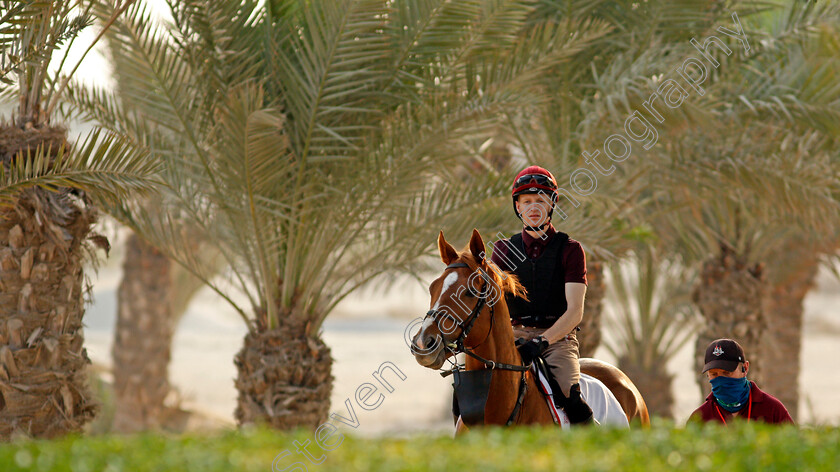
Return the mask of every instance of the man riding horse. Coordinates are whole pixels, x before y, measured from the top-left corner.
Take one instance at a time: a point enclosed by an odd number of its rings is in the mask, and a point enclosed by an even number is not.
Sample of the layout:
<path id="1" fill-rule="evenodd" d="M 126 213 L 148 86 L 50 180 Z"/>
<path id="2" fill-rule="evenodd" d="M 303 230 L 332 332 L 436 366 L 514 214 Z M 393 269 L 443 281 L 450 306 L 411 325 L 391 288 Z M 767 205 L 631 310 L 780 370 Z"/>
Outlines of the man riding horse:
<path id="1" fill-rule="evenodd" d="M 557 232 L 551 223 L 552 210 L 558 196 L 556 180 L 548 170 L 538 166 L 530 166 L 520 172 L 514 180 L 511 192 L 514 210 L 524 226 L 521 232 L 496 242 L 491 259 L 499 267 L 515 274 L 520 282 L 527 290 L 527 299 L 507 293 L 506 298 L 519 352 L 526 364 L 538 356 L 544 357 L 566 400 L 564 408 L 571 424 L 588 424 L 593 422 L 592 410 L 581 397 L 580 385 L 579 346 L 576 335 L 583 313 L 584 296 L 587 288 L 585 255 L 580 243 L 561 232 Z"/>
<path id="2" fill-rule="evenodd" d="M 442 230 L 438 238 L 438 250 L 445 267 L 442 274 L 429 284 L 430 306 L 419 329 L 409 342 L 410 351 L 421 366 L 439 371 L 447 361 L 453 368 L 440 372 L 442 376 L 454 375 L 456 432 L 464 432 L 469 425 L 514 425 L 563 423 L 569 416 L 555 409 L 566 400 L 544 395 L 546 384 L 542 371 L 530 371 L 530 360 L 526 363 L 515 344 L 516 340 L 507 301 L 509 295 L 526 298 L 526 291 L 516 276 L 508 275 L 486 258 L 484 242 L 478 231 L 474 229 L 467 248 L 460 253 L 445 240 Z M 636 420 L 643 426 L 649 425 L 649 415 L 644 400 L 632 381 L 618 368 L 602 361 L 584 358 L 579 360 L 581 389 L 592 406 L 594 421 L 624 428 Z M 459 364 L 455 359 L 458 354 L 465 354 L 464 364 Z M 561 388 L 552 388 L 553 392 L 560 392 Z"/>

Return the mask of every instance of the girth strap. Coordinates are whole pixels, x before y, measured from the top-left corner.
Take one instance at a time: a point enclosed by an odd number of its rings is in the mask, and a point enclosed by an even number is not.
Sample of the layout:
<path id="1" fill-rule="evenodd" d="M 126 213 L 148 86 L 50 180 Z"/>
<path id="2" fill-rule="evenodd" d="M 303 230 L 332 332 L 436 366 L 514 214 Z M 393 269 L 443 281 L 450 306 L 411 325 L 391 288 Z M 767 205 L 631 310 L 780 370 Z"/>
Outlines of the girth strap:
<path id="1" fill-rule="evenodd" d="M 506 421 L 506 426 L 510 426 L 514 421 L 518 414 L 524 401 L 525 395 L 527 391 L 526 373 L 524 370 L 521 377 L 519 391 L 517 400 L 513 410 L 507 422 Z"/>

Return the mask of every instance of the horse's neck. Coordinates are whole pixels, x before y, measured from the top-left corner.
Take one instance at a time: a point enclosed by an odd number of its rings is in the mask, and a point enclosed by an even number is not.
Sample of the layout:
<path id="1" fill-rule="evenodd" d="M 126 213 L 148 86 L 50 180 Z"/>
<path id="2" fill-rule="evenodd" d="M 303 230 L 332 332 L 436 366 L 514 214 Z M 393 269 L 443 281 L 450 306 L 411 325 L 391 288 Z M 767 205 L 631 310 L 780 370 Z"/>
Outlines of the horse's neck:
<path id="1" fill-rule="evenodd" d="M 494 320 L 492 325 L 493 329 L 488 335 L 484 332 L 479 332 L 475 334 L 479 336 L 479 344 L 472 351 L 485 359 L 497 362 L 517 365 L 521 364 L 521 358 L 514 345 L 514 337 L 512 328 L 510 324 L 509 312 L 504 302 L 504 298 L 496 303 L 494 307 Z M 483 363 L 467 355 L 466 362 L 466 366 L 468 370 L 472 370 L 484 368 Z M 485 335 L 487 336 L 485 341 L 481 342 Z"/>
<path id="2" fill-rule="evenodd" d="M 515 347 L 513 332 L 510 322 L 508 310 L 502 299 L 494 308 L 494 315 L 493 328 L 485 341 L 474 347 L 473 352 L 485 359 L 501 363 L 516 365 L 521 365 L 521 357 Z M 513 409 L 517 399 L 522 372 L 517 371 L 503 370 L 499 369 L 494 373 L 490 388 L 485 416 L 485 424 L 505 424 Z M 477 370 L 487 368 L 482 362 L 467 355 L 465 362 L 467 370 Z M 477 333 L 483 339 L 485 332 Z"/>

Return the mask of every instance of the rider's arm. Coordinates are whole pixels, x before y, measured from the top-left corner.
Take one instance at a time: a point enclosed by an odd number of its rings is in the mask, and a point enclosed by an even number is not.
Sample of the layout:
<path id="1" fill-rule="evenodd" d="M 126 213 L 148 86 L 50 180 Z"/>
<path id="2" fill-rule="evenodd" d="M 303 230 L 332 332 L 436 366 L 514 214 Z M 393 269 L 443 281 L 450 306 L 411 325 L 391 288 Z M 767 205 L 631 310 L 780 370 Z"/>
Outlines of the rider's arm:
<path id="1" fill-rule="evenodd" d="M 567 310 L 554 324 L 543 333 L 543 335 L 549 343 L 553 343 L 561 339 L 570 333 L 575 327 L 579 325 L 582 319 L 585 293 L 587 288 L 586 284 L 568 282 L 564 284 L 567 303 Z"/>

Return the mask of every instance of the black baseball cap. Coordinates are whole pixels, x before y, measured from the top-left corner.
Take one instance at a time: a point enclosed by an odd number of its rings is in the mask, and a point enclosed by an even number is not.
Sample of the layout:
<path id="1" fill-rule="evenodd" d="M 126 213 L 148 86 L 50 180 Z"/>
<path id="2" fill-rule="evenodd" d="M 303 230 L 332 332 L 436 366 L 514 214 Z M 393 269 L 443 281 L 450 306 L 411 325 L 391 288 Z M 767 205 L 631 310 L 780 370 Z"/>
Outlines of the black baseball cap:
<path id="1" fill-rule="evenodd" d="M 705 354 L 703 373 L 711 369 L 722 369 L 731 372 L 737 369 L 738 364 L 745 361 L 745 355 L 741 346 L 735 341 L 731 339 L 723 338 L 714 341 L 708 345 Z"/>

